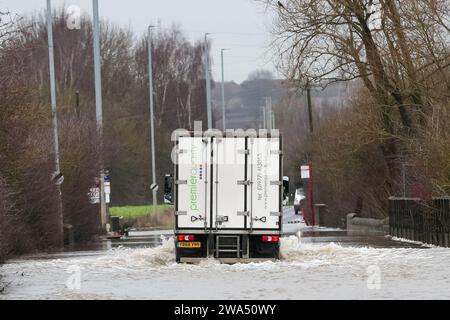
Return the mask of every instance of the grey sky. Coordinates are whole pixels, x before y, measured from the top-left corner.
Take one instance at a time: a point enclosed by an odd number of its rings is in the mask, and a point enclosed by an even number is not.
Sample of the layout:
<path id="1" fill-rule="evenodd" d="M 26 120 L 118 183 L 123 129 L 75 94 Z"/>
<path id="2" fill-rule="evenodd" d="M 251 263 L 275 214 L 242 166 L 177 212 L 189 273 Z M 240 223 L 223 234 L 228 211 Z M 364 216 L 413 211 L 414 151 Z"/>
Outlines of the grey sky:
<path id="1" fill-rule="evenodd" d="M 99 9 L 101 17 L 124 26 L 129 26 L 139 34 L 143 33 L 150 23 L 155 24 L 159 19 L 163 26 L 170 26 L 173 22 L 178 23 L 191 40 L 203 39 L 205 32 L 211 33 L 213 62 L 213 74 L 215 81 L 220 80 L 221 75 L 220 56 L 220 48 L 227 48 L 232 49 L 225 52 L 225 81 L 233 80 L 239 83 L 246 79 L 248 74 L 255 69 L 268 69 L 274 71 L 273 58 L 267 49 L 270 41 L 270 32 L 271 18 L 264 11 L 264 7 L 252 0 L 111 0 L 99 0 Z M 8 8 L 12 12 L 22 14 L 30 13 L 46 8 L 46 0 L 0 0 L 0 9 Z M 90 15 L 92 14 L 92 0 L 52 0 L 53 6 L 70 5 L 78 5 L 83 11 Z"/>

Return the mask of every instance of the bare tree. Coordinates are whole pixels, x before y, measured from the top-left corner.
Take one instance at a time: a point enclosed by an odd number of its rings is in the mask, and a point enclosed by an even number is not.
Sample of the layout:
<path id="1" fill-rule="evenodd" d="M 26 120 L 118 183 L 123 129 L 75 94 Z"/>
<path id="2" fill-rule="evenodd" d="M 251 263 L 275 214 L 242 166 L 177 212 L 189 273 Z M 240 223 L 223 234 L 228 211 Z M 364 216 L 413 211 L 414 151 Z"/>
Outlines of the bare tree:
<path id="1" fill-rule="evenodd" d="M 370 0 L 288 0 L 281 6 L 271 1 L 265 1 L 276 14 L 277 20 L 274 29 L 275 39 L 273 44 L 279 55 L 279 66 L 288 78 L 303 86 L 307 83 L 318 83 L 322 85 L 332 82 L 360 79 L 376 102 L 382 125 L 379 132 L 383 152 L 392 179 L 399 175 L 395 161 L 403 148 L 399 143 L 401 135 L 406 137 L 415 135 L 426 121 L 426 115 L 431 112 L 432 101 L 428 92 L 429 86 L 424 80 L 430 77 L 435 71 L 443 72 L 448 67 L 449 53 L 448 45 L 450 33 L 446 24 L 449 16 L 449 2 L 445 0 L 380 1 Z"/>
<path id="2" fill-rule="evenodd" d="M 181 127 L 187 128 L 192 127 L 196 110 L 192 110 L 199 108 L 195 95 L 195 91 L 199 88 L 203 75 L 202 54 L 202 43 L 191 44 L 185 37 L 178 26 L 174 25 L 166 30 L 159 27 L 153 36 L 153 67 L 155 83 L 155 103 L 156 109 L 155 116 L 159 127 L 172 123 L 174 124 L 169 126 L 173 129 Z M 147 56 L 147 43 L 145 37 L 139 43 L 136 49 L 136 71 L 142 90 L 147 90 L 146 74 Z M 176 122 L 172 121 L 176 118 Z"/>
<path id="3" fill-rule="evenodd" d="M 51 130 L 49 100 L 47 31 L 45 16 L 38 14 L 18 20 L 11 19 L 17 28 L 6 29 L 6 24 L 1 24 L 0 41 L 0 174 L 4 179 L 16 208 L 15 228 L 20 228 L 21 238 L 11 238 L 13 253 L 21 253 L 35 249 L 52 247 L 52 220 L 56 187 L 50 182 L 52 166 Z M 82 17 L 79 30 L 68 30 L 67 25 L 67 14 L 63 7 L 54 12 L 54 31 L 61 157 L 61 164 L 65 179 L 63 186 L 65 223 L 73 224 L 77 239 L 88 239 L 96 230 L 96 207 L 88 202 L 87 191 L 93 185 L 98 166 L 98 153 L 94 109 L 92 42 L 92 26 L 88 17 Z M 142 204 L 148 201 L 148 119 L 147 47 L 144 37 L 137 42 L 130 30 L 103 21 L 101 26 L 102 36 L 102 68 L 104 97 L 105 151 L 105 164 L 110 172 L 113 183 L 112 201 L 116 204 Z M 194 120 L 204 120 L 206 116 L 202 58 L 204 45 L 200 42 L 190 43 L 178 27 L 167 29 L 160 28 L 154 39 L 154 60 L 157 128 L 157 165 L 161 173 L 157 181 L 162 185 L 164 173 L 173 170 L 170 160 L 171 141 L 170 132 L 179 127 L 189 128 Z"/>

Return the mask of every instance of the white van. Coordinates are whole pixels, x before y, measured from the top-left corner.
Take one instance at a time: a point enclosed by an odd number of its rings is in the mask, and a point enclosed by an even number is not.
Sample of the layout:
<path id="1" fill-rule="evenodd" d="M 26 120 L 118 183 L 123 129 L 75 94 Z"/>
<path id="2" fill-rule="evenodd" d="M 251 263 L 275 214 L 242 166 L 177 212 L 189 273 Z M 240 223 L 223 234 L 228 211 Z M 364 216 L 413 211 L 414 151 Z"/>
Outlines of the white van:
<path id="1" fill-rule="evenodd" d="M 174 189 L 176 256 L 177 262 L 196 262 L 203 258 L 212 256 L 224 262 L 252 261 L 264 259 L 278 259 L 282 221 L 283 186 L 282 163 L 282 144 L 280 136 L 235 135 L 231 136 L 195 136 L 191 133 L 176 137 L 174 153 L 175 157 Z"/>

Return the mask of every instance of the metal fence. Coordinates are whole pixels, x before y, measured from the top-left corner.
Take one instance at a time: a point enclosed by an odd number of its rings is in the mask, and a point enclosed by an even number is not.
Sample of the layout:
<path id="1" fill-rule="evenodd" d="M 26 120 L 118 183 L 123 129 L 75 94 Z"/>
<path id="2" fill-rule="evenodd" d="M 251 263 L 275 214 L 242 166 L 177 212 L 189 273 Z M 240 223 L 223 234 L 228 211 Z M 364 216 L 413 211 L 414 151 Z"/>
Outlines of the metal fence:
<path id="1" fill-rule="evenodd" d="M 392 236 L 421 242 L 435 245 L 449 247 L 450 227 L 450 197 L 433 198 L 432 201 L 427 202 L 417 198 L 399 198 L 393 197 L 389 199 L 389 231 Z"/>

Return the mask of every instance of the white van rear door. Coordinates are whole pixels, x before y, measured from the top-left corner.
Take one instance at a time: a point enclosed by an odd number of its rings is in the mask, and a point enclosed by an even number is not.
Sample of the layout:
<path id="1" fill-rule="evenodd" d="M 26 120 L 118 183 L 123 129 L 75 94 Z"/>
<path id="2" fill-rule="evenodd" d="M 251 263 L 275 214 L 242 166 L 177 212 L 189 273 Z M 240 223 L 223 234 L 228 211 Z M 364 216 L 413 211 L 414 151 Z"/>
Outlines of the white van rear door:
<path id="1" fill-rule="evenodd" d="M 209 140 L 200 137 L 178 137 L 178 162 L 175 181 L 177 197 L 176 206 L 176 224 L 177 228 L 194 229 L 205 228 L 209 228 L 210 197 L 210 193 L 208 189 L 209 184 L 207 182 L 209 177 L 211 146 Z"/>
<path id="2" fill-rule="evenodd" d="M 280 137 L 274 138 L 249 138 L 248 146 L 249 150 L 249 159 L 248 170 L 251 181 L 250 190 L 247 194 L 247 206 L 250 210 L 250 217 L 247 221 L 247 227 L 253 229 L 279 229 L 281 217 L 281 197 L 282 189 L 281 162 L 281 152 Z"/>
<path id="3" fill-rule="evenodd" d="M 245 184 L 243 183 L 245 179 L 245 164 L 246 156 L 245 137 L 215 137 L 212 142 L 213 154 L 213 170 L 212 174 L 213 186 L 213 200 L 212 229 L 220 230 L 221 229 L 245 229 L 245 215 L 244 211 L 245 205 Z"/>

